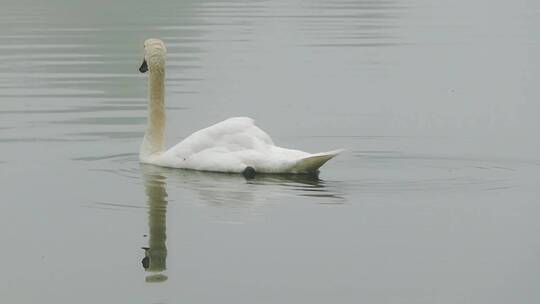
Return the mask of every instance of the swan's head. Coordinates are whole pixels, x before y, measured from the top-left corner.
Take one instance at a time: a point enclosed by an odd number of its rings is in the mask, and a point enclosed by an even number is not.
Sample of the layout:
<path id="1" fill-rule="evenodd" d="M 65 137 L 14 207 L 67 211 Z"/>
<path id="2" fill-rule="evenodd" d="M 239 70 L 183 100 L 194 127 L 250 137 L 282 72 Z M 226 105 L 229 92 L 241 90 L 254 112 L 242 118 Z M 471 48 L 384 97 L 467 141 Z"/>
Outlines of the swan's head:
<path id="1" fill-rule="evenodd" d="M 147 39 L 144 43 L 144 60 L 139 70 L 142 74 L 148 71 L 148 70 L 153 71 L 160 71 L 164 70 L 166 53 L 166 49 L 164 43 L 159 39 L 151 38 L 153 39 Z"/>

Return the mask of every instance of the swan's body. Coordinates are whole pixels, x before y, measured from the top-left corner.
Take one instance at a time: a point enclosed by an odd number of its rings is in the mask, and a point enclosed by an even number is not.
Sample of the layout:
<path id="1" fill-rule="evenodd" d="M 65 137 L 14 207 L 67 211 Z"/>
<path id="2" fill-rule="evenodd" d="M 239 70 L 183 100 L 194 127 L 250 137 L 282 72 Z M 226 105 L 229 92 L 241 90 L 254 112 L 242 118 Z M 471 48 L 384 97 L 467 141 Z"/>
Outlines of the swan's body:
<path id="1" fill-rule="evenodd" d="M 313 154 L 297 150 L 287 149 L 275 146 L 271 138 L 262 130 L 256 126 L 251 118 L 243 117 L 231 118 L 196 132 L 168 150 L 164 149 L 164 133 L 165 121 L 164 98 L 165 60 L 165 47 L 162 41 L 157 39 L 150 39 L 145 42 L 145 60 L 139 71 L 144 72 L 149 71 L 149 112 L 147 129 L 141 147 L 139 157 L 141 162 L 166 167 L 222 172 L 243 172 L 247 168 L 262 173 L 316 173 L 324 163 L 338 154 L 339 150 L 323 153 Z"/>
<path id="2" fill-rule="evenodd" d="M 338 151 L 321 154 L 310 154 L 302 151 L 286 149 L 275 146 L 269 136 L 255 125 L 252 119 L 245 117 L 235 117 L 226 120 L 204 129 L 197 131 L 176 145 L 161 154 L 153 154 L 146 158 L 141 158 L 142 162 L 168 167 L 181 168 L 207 171 L 230 172 L 243 172 L 246 167 L 252 167 L 256 172 L 273 173 L 313 173 L 319 168 L 301 161 L 311 157 L 318 158 L 320 165 L 336 155 Z"/>

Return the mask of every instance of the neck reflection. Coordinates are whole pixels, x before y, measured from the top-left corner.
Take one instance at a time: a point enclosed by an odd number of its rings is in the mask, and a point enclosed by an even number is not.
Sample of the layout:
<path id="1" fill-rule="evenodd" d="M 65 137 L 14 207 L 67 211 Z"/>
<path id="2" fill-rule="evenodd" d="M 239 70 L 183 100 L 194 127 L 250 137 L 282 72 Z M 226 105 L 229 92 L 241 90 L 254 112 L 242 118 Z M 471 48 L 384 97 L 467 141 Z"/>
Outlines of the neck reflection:
<path id="1" fill-rule="evenodd" d="M 156 171 L 152 172 L 151 167 L 142 165 L 141 170 L 143 175 L 148 205 L 148 218 L 149 234 L 148 247 L 142 247 L 145 251 L 145 256 L 142 260 L 142 265 L 146 272 L 151 273 L 145 277 L 145 282 L 162 282 L 167 280 L 167 276 L 163 273 L 166 269 L 167 248 L 166 245 L 166 210 L 167 206 L 166 177 L 160 174 Z"/>

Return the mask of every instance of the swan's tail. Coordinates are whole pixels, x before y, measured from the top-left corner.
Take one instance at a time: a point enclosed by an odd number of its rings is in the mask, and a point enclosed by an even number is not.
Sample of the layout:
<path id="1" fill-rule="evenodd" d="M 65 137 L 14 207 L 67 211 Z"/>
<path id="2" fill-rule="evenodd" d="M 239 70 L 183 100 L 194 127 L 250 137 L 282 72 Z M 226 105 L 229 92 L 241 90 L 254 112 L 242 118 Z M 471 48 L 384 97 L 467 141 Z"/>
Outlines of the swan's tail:
<path id="1" fill-rule="evenodd" d="M 318 169 L 323 165 L 329 160 L 336 156 L 344 150 L 335 150 L 333 151 L 318 153 L 314 154 L 308 157 L 303 158 L 297 161 L 295 165 L 293 166 L 291 171 L 295 173 L 316 174 L 318 173 Z"/>

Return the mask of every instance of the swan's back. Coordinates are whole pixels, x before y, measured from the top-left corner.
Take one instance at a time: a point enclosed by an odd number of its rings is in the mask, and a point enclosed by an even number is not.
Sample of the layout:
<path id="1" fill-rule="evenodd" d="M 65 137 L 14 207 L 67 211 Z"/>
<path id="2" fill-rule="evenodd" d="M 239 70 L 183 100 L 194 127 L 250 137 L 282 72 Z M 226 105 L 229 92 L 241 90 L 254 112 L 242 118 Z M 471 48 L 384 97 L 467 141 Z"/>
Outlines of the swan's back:
<path id="1" fill-rule="evenodd" d="M 246 117 L 233 117 L 211 126 L 197 131 L 173 147 L 167 152 L 171 152 L 178 157 L 188 157 L 209 149 L 218 148 L 225 152 L 231 152 L 243 150 L 253 150 L 262 151 L 267 150 L 269 146 L 273 146 L 273 142 L 269 135 L 254 125 L 253 119 Z"/>

